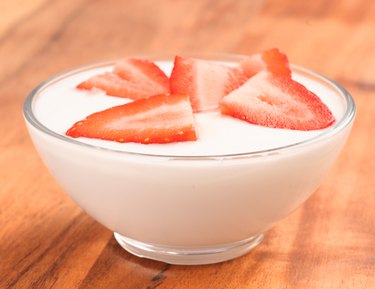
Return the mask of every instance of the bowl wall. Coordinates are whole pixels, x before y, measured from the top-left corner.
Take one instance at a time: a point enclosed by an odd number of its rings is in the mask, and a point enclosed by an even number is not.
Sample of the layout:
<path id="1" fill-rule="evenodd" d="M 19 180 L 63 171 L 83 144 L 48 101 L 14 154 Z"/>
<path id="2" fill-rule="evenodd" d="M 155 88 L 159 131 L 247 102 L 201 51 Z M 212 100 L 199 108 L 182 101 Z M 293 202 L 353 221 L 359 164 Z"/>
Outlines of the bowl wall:
<path id="1" fill-rule="evenodd" d="M 350 131 L 350 126 L 331 137 L 315 143 L 282 152 L 248 157 L 228 159 L 198 159 L 183 160 L 124 155 L 108 151 L 93 150 L 62 141 L 44 133 L 32 126 L 28 125 L 33 141 L 47 167 L 58 182 L 85 211 L 108 228 L 130 238 L 144 242 L 168 246 L 182 246 L 191 247 L 224 244 L 245 239 L 264 231 L 295 209 L 316 190 L 332 164 L 337 157 Z"/>

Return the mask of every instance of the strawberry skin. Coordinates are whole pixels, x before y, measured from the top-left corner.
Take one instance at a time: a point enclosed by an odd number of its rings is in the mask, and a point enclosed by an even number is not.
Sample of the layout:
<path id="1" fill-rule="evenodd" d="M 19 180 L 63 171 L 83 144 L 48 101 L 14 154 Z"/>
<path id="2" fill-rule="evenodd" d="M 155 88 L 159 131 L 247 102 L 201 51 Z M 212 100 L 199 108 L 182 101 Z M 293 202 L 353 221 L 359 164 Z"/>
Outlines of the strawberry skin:
<path id="1" fill-rule="evenodd" d="M 184 95 L 170 94 L 161 94 L 137 100 L 133 102 L 118 106 L 113 107 L 90 115 L 74 124 L 66 133 L 66 135 L 74 138 L 81 137 L 95 138 L 120 142 L 134 142 L 146 144 L 155 143 L 164 143 L 190 141 L 196 141 L 197 137 L 194 126 L 194 118 L 188 96 Z"/>
<path id="2" fill-rule="evenodd" d="M 94 76 L 78 85 L 77 88 L 82 89 L 88 89 L 97 88 L 105 91 L 107 95 L 108 95 L 132 99 L 134 100 L 146 97 L 152 95 L 167 93 L 169 92 L 169 79 L 161 69 L 151 61 L 141 59 L 129 58 L 117 62 L 114 67 L 113 71 L 103 74 Z"/>
<path id="3" fill-rule="evenodd" d="M 328 107 L 316 95 L 301 84 L 288 77 L 282 76 L 276 76 L 267 72 L 261 72 L 248 80 L 243 86 L 224 97 L 221 102 L 220 107 L 222 113 L 248 122 L 254 124 L 270 127 L 298 130 L 313 130 L 322 129 L 327 127 L 334 123 L 335 119 Z"/>
<path id="4" fill-rule="evenodd" d="M 185 94 L 189 95 L 194 112 L 197 112 L 218 107 L 219 100 L 226 94 L 242 85 L 246 80 L 241 69 L 228 67 L 211 61 L 186 57 L 176 56 L 174 61 L 174 65 L 170 79 L 170 93 Z"/>
<path id="5" fill-rule="evenodd" d="M 249 78 L 261 71 L 266 70 L 271 73 L 278 76 L 287 76 L 291 77 L 291 71 L 288 59 L 286 55 L 280 52 L 277 48 L 272 48 L 274 49 L 267 50 L 261 53 L 251 55 L 241 62 L 240 65 L 241 68 L 246 77 Z"/>

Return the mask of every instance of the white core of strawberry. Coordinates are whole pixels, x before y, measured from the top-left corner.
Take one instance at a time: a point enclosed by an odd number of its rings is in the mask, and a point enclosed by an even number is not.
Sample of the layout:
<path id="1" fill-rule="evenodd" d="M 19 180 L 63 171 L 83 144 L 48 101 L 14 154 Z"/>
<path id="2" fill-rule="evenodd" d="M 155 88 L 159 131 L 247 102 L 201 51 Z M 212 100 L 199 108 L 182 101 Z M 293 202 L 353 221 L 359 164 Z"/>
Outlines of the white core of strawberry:
<path id="1" fill-rule="evenodd" d="M 106 125 L 104 129 L 113 130 L 121 130 L 125 128 L 129 128 L 138 130 L 154 128 L 154 129 L 161 128 L 165 129 L 179 126 L 183 127 L 194 123 L 194 119 L 190 103 L 186 101 L 180 102 L 170 105 L 164 105 L 145 111 L 139 113 L 134 115 L 129 115 L 121 116 L 115 119 L 111 122 Z"/>
<path id="2" fill-rule="evenodd" d="M 251 78 L 241 87 L 227 95 L 224 101 L 230 103 L 236 103 L 247 107 L 253 111 L 258 110 L 258 113 L 266 113 L 272 111 L 278 115 L 285 115 L 292 116 L 301 120 L 308 120 L 314 118 L 313 113 L 307 108 L 306 104 L 299 101 L 289 94 L 278 87 L 272 84 L 272 81 L 268 81 L 268 72 L 262 72 Z"/>
<path id="3" fill-rule="evenodd" d="M 219 101 L 224 94 L 226 85 L 228 81 L 229 67 L 224 66 L 219 64 L 213 63 L 207 61 L 197 60 L 195 65 L 196 85 L 197 85 L 196 90 L 197 95 L 200 96 L 200 108 L 206 108 L 217 107 Z"/>

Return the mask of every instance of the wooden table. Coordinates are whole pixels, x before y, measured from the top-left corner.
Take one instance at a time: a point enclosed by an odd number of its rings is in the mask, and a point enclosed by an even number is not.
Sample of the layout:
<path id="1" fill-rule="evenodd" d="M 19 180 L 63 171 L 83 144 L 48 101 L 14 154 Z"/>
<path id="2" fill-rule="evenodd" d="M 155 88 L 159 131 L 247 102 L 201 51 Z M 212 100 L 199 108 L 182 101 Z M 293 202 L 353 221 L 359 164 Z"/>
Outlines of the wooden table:
<path id="1" fill-rule="evenodd" d="M 229 0 L 208 1 L 96 0 L 55 1 L 39 0 L 17 0 L 0 2 L 0 288 L 271 288 L 375 288 L 375 6 L 372 0 L 293 1 Z M 136 54 L 163 51 L 199 51 L 241 53 L 245 54 L 259 51 L 276 46 L 288 54 L 291 62 L 316 70 L 340 82 L 352 93 L 357 104 L 358 112 L 352 133 L 342 154 L 318 191 L 299 209 L 267 233 L 264 242 L 252 252 L 238 259 L 214 265 L 198 266 L 174 266 L 135 257 L 122 250 L 113 239 L 112 233 L 84 213 L 62 190 L 51 177 L 41 162 L 27 134 L 22 117 L 22 104 L 28 92 L 39 83 L 55 73 L 79 65 Z"/>

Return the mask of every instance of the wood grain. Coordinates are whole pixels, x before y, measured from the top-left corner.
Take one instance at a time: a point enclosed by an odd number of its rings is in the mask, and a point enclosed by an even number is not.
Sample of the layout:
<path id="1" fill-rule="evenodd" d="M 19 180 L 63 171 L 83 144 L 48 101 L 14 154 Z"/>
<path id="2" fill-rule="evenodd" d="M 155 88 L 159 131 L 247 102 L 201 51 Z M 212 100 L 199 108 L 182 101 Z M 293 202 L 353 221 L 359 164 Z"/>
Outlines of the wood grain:
<path id="1" fill-rule="evenodd" d="M 375 6 L 371 0 L 296 1 L 260 0 L 176 1 L 170 0 L 154 1 L 86 0 L 28 1 L 4 1 L 0 3 L 0 126 L 2 134 L 0 141 L 0 288 L 279 288 L 375 288 L 375 112 Z M 264 242 L 251 253 L 238 259 L 219 264 L 202 266 L 174 266 L 135 257 L 127 253 L 116 244 L 111 233 L 84 213 L 58 186 L 42 164 L 33 147 L 24 126 L 21 108 L 27 93 L 39 83 L 54 74 L 79 65 L 131 55 L 162 51 L 203 51 L 241 53 L 251 53 L 275 46 L 286 52 L 292 62 L 318 71 L 338 81 L 346 87 L 355 98 L 358 111 L 353 131 L 342 154 L 318 191 L 299 209 L 267 233 Z"/>

